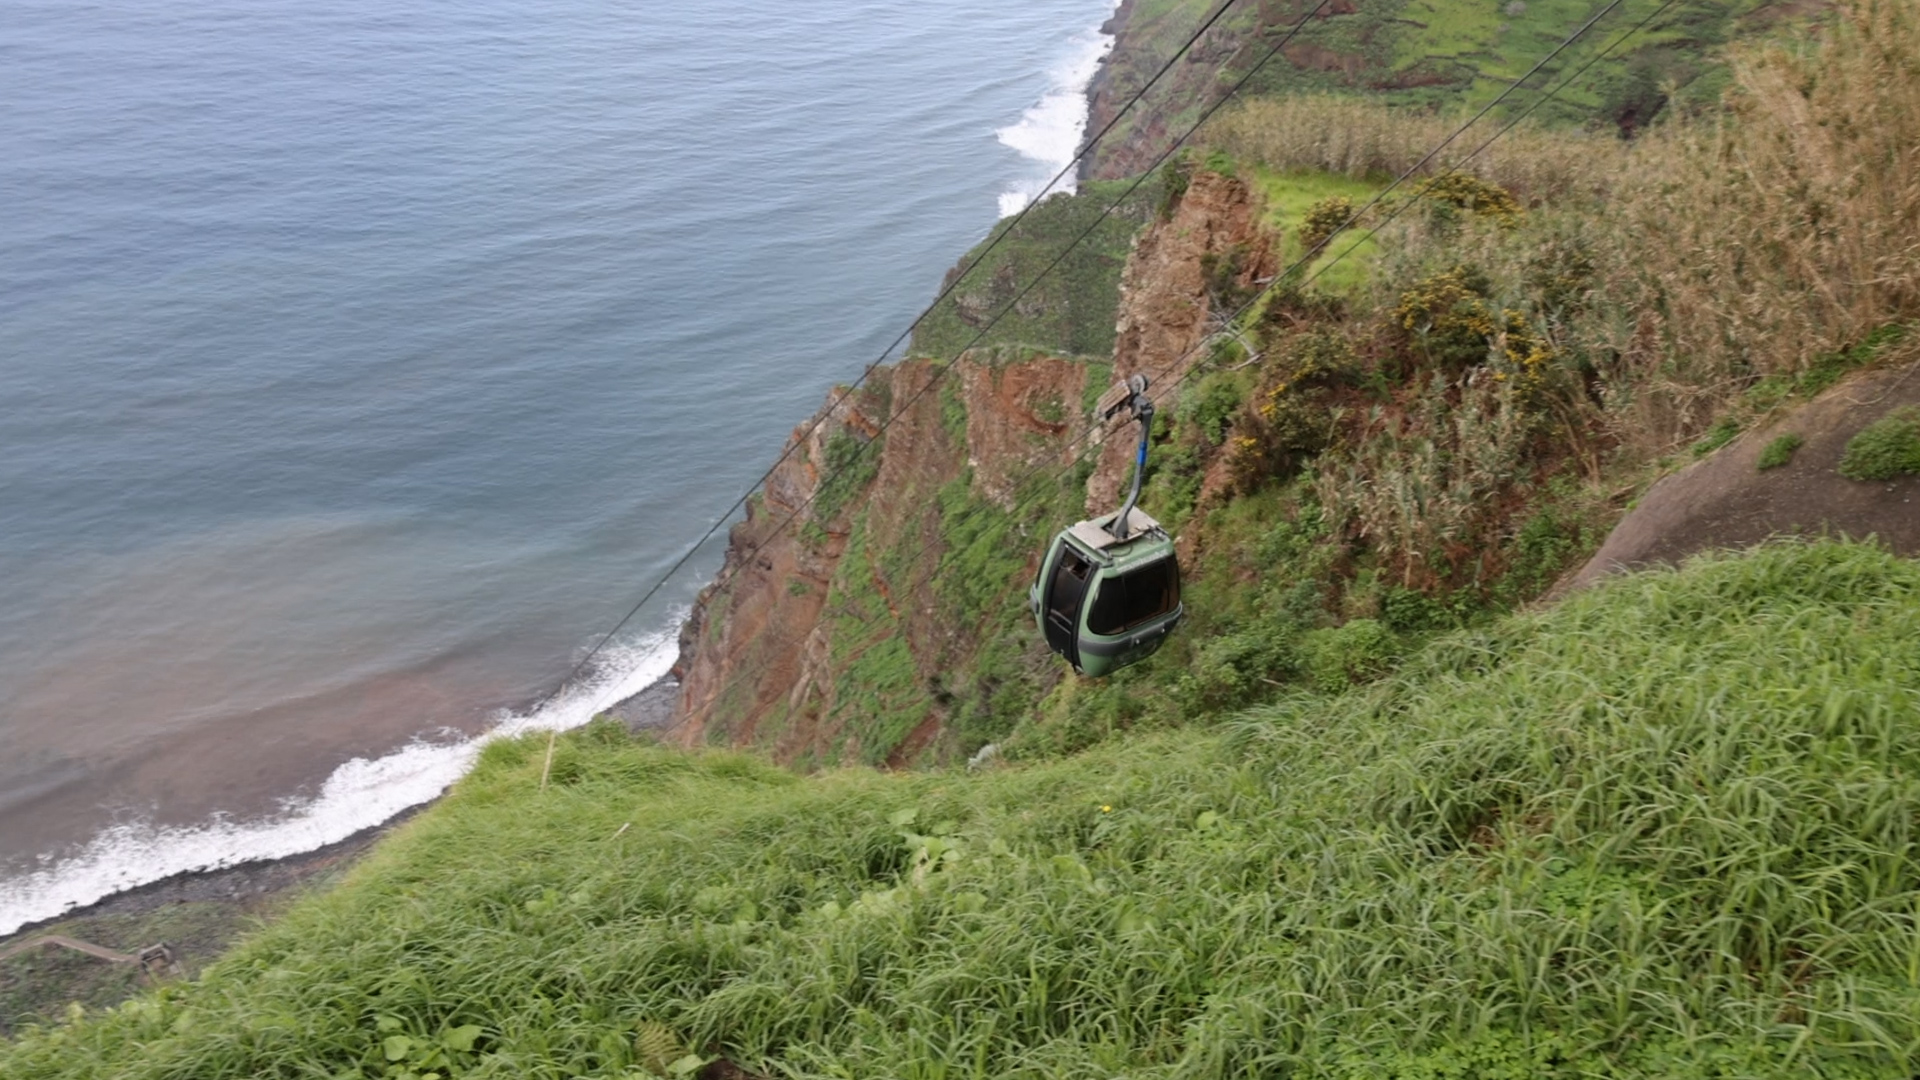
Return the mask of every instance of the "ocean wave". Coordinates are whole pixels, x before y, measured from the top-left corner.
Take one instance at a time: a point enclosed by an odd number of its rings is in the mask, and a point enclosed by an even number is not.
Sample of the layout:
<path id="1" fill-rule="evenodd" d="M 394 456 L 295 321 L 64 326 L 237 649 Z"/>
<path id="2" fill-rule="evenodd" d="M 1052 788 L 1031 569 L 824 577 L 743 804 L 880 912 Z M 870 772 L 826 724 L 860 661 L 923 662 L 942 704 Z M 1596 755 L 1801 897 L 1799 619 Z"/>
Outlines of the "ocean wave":
<path id="1" fill-rule="evenodd" d="M 1017 214 L 1030 203 L 1053 193 L 1076 191 L 1075 178 L 1071 172 L 1051 182 L 1077 155 L 1089 114 L 1088 87 L 1115 42 L 1112 36 L 1095 29 L 1071 38 L 1068 55 L 1048 73 L 1050 84 L 1038 103 L 1027 109 L 1018 123 L 997 130 L 998 141 L 1040 166 L 1032 175 L 1019 179 L 998 197 L 1001 217 Z"/>
<path id="2" fill-rule="evenodd" d="M 544 730 L 565 730 L 582 725 L 599 712 L 647 688 L 667 674 L 677 654 L 677 630 L 685 612 L 676 612 L 669 626 L 626 645 L 608 648 L 594 670 L 534 711 L 521 715 L 505 713 L 479 737 L 449 742 L 419 740 L 377 759 L 356 758 L 336 768 L 313 798 L 289 804 L 281 815 L 264 821 L 215 820 L 189 827 L 160 826 L 143 822 L 119 823 L 98 834 L 74 856 L 0 883 L 0 936 L 124 891 L 180 874 L 293 856 L 335 843 L 437 797 L 469 770 L 480 749 L 490 741 Z"/>

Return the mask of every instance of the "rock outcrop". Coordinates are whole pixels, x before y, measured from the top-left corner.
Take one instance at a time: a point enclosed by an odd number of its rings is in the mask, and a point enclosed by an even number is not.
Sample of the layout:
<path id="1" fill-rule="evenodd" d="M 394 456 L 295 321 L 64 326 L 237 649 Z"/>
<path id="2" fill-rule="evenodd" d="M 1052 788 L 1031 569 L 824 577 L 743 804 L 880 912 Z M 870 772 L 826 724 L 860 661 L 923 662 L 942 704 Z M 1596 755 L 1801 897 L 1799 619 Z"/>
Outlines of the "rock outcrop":
<path id="1" fill-rule="evenodd" d="M 1920 406 L 1920 359 L 1910 347 L 1885 367 L 1853 377 L 1804 405 L 1744 435 L 1712 455 L 1656 482 L 1619 522 L 1596 554 L 1557 593 L 1590 585 L 1610 573 L 1677 562 L 1702 551 L 1745 548 L 1776 537 L 1872 536 L 1901 556 L 1920 557 L 1920 476 L 1870 482 L 1849 480 L 1836 471 L 1850 440 L 1862 429 L 1897 409 Z M 1784 464 L 1764 470 L 1757 468 L 1761 453 L 1772 441 L 1792 434 L 1803 441 Z"/>

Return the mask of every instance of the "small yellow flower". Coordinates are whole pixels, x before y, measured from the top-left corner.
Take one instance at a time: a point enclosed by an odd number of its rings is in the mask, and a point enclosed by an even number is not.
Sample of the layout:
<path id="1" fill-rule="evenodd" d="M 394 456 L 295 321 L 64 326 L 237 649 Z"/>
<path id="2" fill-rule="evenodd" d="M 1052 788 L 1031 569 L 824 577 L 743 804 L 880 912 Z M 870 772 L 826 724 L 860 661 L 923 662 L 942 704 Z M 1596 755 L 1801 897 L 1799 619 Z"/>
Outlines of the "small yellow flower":
<path id="1" fill-rule="evenodd" d="M 1111 805 L 1102 805 L 1100 809 L 1102 813 L 1110 813 L 1112 809 Z"/>

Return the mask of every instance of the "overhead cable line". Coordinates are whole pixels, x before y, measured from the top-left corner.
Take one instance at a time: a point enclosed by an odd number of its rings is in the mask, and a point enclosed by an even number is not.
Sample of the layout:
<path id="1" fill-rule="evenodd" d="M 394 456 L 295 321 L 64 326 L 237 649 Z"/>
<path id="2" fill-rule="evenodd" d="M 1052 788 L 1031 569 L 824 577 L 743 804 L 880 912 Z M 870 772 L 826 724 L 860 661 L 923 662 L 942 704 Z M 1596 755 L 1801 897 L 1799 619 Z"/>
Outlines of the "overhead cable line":
<path id="1" fill-rule="evenodd" d="M 1219 99 L 1208 108 L 1109 204 L 1012 298 L 1006 303 L 963 345 L 938 367 L 927 383 L 894 408 L 869 440 L 861 445 L 858 453 L 863 455 L 880 443 L 881 438 L 894 422 L 940 382 L 965 354 L 981 343 L 1007 314 L 1015 310 L 1078 246 L 1089 238 L 1118 208 L 1126 203 L 1158 168 L 1239 92 L 1254 75 L 1333 0 L 1320 0 L 1315 6 Z M 763 547 L 816 502 L 827 483 L 838 471 L 822 479 L 811 494 L 776 524 L 765 539 L 754 546 L 755 552 Z M 733 569 L 725 570 L 712 586 L 717 591 L 733 579 L 744 560 Z M 826 409 L 795 445 L 802 441 L 831 413 L 833 406 L 847 399 L 844 394 Z M 839 471 L 851 468 L 854 462 L 846 462 Z M 792 453 L 790 446 L 780 462 Z M 1227 9 L 1224 5 L 1215 16 Z"/>
<path id="2" fill-rule="evenodd" d="M 1446 148 L 1625 1 L 1615 0 L 1585 23 L 1512 85 L 1403 173 L 1360 212 L 1356 212 L 1319 243 L 1275 277 L 1260 292 L 1236 309 L 1225 324 L 1235 323 L 1290 276 L 1312 262 L 1340 232 L 1351 228 L 1357 219 Z M 1673 6 L 1677 0 L 1665 0 L 1660 7 L 1620 35 L 1478 146 L 1439 174 L 1442 178 L 1459 170 L 1542 106 L 1551 101 L 1587 71 Z M 1303 282 L 1302 287 L 1351 254 L 1410 205 L 1410 201 L 1397 206 L 1389 216 L 1357 243 L 1345 248 Z M 1210 334 L 1155 371 L 1156 377 L 1176 368 L 1211 340 Z M 1191 367 L 1151 396 L 1164 402 L 1198 367 Z M 1015 479 L 1008 488 L 1016 493 L 1050 466 L 1035 465 Z M 941 567 L 934 566 L 904 590 L 908 596 L 931 581 Z M 1067 444 L 1067 450 L 1086 442 L 1104 426 L 1096 422 Z M 1077 452 L 1060 472 L 1063 476 L 1082 462 L 1088 447 Z M 930 539 L 905 561 L 909 565 L 919 560 L 934 544 Z M 1236 85 L 1236 90 L 1277 52 L 1277 46 Z M 717 692 L 700 714 L 708 713 L 721 696 Z M 1019 501 L 1010 512 L 1015 513 L 1030 503 L 1031 499 Z M 967 512 L 961 522 L 984 511 L 978 509 Z M 1191 129 L 1179 142 L 1193 135 Z"/>
<path id="3" fill-rule="evenodd" d="M 723 526 L 832 413 L 833 408 L 853 394 L 953 291 L 1041 202 L 1037 197 L 1019 212 L 960 273 L 954 275 L 936 296 L 837 399 L 830 403 L 749 487 L 690 545 L 611 629 L 586 652 L 557 684 L 528 711 L 535 714 L 562 692 Z M 1150 78 L 1042 189 L 1043 195 L 1065 179 L 1173 67 L 1239 0 L 1224 0 Z M 1330 0 L 1321 0 L 1316 12 Z"/>

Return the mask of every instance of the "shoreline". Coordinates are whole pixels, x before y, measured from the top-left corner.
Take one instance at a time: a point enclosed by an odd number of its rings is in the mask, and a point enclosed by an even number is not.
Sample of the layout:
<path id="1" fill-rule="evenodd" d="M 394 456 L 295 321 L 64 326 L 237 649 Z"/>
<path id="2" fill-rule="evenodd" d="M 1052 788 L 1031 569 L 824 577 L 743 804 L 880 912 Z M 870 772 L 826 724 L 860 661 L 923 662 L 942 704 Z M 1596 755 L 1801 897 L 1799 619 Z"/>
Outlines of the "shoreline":
<path id="1" fill-rule="evenodd" d="M 129 953 L 165 942 L 172 950 L 178 976 L 190 979 L 309 893 L 329 888 L 390 834 L 439 802 L 445 792 L 342 839 L 305 852 L 180 873 L 117 892 L 0 936 L 0 947 L 55 933 Z M 149 989 L 151 985 L 130 967 L 50 947 L 26 950 L 0 962 L 0 1040 L 27 1024 L 58 1019 L 56 1012 L 74 1001 L 88 1008 L 107 1008 Z M 620 719 L 634 734 L 668 728 L 680 685 L 669 674 L 596 714 Z"/>
<path id="2" fill-rule="evenodd" d="M 348 868 L 386 834 L 439 802 L 445 792 L 347 837 L 311 850 L 274 858 L 248 860 L 229 865 L 184 871 L 126 889 L 0 935 L 0 946 L 29 938 L 52 927 L 109 916 L 140 916 L 173 904 L 213 902 L 250 905 L 293 889 L 322 874 Z M 620 719 L 634 733 L 663 730 L 669 725 L 678 682 L 668 675 L 598 713 Z"/>

